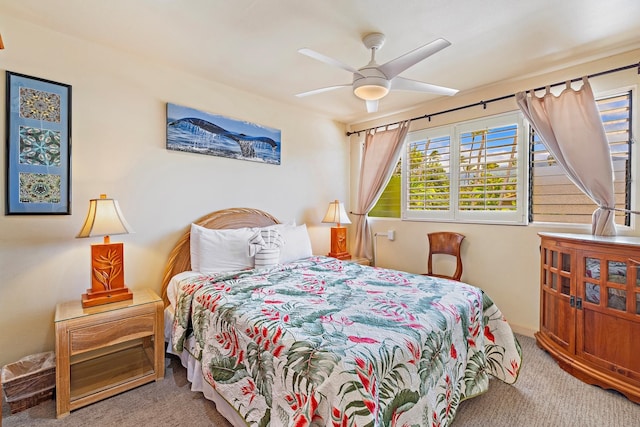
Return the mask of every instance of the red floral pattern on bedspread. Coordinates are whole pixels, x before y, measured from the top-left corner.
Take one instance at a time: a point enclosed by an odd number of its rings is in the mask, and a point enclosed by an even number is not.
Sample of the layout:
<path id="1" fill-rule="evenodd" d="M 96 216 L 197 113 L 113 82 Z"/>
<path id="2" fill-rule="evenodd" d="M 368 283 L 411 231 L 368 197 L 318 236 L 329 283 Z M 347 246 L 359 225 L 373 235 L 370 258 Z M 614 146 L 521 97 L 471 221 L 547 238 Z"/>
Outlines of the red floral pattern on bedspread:
<path id="1" fill-rule="evenodd" d="M 508 383 L 516 382 L 521 362 L 520 347 L 502 313 L 480 289 L 461 283 L 386 269 L 372 268 L 324 257 L 315 257 L 269 268 L 205 276 L 181 282 L 176 304 L 172 338 L 175 352 L 186 350 L 201 361 L 204 378 L 253 426 L 308 426 L 312 425 L 353 426 L 446 426 L 450 424 L 461 401 L 488 390 L 488 374 Z"/>

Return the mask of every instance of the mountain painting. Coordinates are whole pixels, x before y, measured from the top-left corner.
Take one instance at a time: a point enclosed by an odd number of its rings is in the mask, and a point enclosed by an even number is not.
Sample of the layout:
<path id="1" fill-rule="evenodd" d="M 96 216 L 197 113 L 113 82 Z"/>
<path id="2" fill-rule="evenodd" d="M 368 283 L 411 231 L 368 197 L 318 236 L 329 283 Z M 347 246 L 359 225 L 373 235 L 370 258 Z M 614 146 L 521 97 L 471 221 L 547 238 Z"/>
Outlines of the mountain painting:
<path id="1" fill-rule="evenodd" d="M 281 131 L 276 129 L 205 112 L 175 104 L 167 103 L 167 149 L 172 150 L 217 156 L 279 165 L 281 161 Z"/>

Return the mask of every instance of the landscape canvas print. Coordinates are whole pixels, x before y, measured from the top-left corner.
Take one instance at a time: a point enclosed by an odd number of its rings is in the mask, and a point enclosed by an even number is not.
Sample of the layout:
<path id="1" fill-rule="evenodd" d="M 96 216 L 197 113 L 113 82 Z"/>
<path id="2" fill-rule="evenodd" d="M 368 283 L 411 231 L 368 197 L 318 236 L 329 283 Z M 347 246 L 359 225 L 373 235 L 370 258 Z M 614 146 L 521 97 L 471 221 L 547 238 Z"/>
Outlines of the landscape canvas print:
<path id="1" fill-rule="evenodd" d="M 279 165 L 281 161 L 281 131 L 261 125 L 213 114 L 174 104 L 167 103 L 167 149 L 171 150 L 189 152 Z"/>

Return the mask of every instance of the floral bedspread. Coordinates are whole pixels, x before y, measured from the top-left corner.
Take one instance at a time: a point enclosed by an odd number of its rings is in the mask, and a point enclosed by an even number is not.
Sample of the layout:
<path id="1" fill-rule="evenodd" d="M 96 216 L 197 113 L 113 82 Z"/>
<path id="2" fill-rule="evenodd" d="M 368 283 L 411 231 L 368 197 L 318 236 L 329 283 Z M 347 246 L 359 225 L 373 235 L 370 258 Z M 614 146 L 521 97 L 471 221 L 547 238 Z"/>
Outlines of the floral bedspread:
<path id="1" fill-rule="evenodd" d="M 451 423 L 460 402 L 488 390 L 489 374 L 508 383 L 516 382 L 521 362 L 520 346 L 500 311 L 480 289 L 462 283 L 386 269 L 367 267 L 326 257 L 313 257 L 276 267 L 197 277 L 181 283 L 177 297 L 172 335 L 175 352 L 187 350 L 201 362 L 205 379 L 253 426 L 445 426 Z"/>

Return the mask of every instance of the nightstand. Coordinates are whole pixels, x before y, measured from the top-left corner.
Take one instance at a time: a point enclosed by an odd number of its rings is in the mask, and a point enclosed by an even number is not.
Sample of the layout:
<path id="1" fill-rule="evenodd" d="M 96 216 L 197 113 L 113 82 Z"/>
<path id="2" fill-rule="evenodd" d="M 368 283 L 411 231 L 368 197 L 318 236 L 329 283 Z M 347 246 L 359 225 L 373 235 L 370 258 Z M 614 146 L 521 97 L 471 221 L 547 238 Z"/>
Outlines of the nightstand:
<path id="1" fill-rule="evenodd" d="M 163 303 L 160 297 L 150 290 L 143 289 L 134 291 L 132 300 L 106 304 L 83 309 L 80 300 L 57 304 L 55 318 L 56 350 L 56 411 L 58 419 L 65 416 L 71 411 L 138 386 L 164 377 Z"/>

